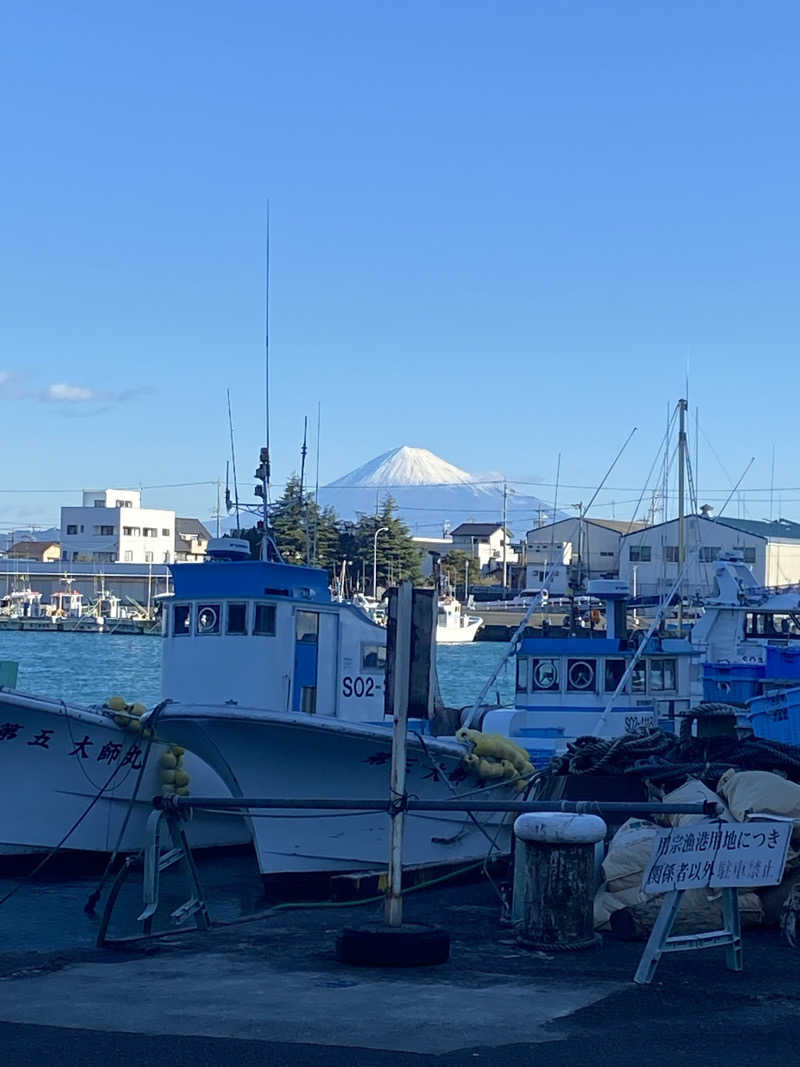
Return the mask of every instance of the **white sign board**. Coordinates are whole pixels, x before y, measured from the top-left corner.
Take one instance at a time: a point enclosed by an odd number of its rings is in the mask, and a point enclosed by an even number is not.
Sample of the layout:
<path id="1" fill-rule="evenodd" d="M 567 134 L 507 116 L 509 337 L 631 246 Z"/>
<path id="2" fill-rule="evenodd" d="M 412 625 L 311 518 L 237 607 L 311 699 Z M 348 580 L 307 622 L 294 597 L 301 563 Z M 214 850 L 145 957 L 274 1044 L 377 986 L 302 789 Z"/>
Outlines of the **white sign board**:
<path id="1" fill-rule="evenodd" d="M 642 887 L 645 892 L 655 894 L 675 890 L 710 887 L 714 888 L 775 885 L 782 879 L 792 828 L 792 821 L 763 821 L 743 823 L 707 820 L 686 827 L 665 830 L 656 841 L 649 864 L 644 873 Z"/>

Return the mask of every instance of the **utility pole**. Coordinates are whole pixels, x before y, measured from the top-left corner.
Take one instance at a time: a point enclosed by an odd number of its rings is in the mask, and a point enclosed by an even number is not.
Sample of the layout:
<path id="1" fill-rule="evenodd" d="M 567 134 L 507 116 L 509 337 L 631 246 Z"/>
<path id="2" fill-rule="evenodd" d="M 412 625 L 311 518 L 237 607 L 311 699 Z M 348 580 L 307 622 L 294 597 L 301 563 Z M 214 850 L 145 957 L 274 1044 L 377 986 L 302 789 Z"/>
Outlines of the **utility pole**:
<path id="1" fill-rule="evenodd" d="M 687 403 L 686 399 L 679 399 L 679 437 L 678 444 L 679 448 L 678 463 L 678 512 L 679 526 L 678 530 L 679 546 L 679 573 L 682 573 L 685 561 L 686 548 L 685 543 L 685 490 L 686 440 L 685 419 L 687 408 Z M 678 590 L 679 599 L 678 612 L 678 633 L 682 635 L 683 609 L 682 582 Z"/>
<path id="2" fill-rule="evenodd" d="M 507 584 L 507 507 L 508 489 L 507 482 L 504 478 L 503 487 L 503 546 L 502 569 L 502 581 L 504 592 Z"/>

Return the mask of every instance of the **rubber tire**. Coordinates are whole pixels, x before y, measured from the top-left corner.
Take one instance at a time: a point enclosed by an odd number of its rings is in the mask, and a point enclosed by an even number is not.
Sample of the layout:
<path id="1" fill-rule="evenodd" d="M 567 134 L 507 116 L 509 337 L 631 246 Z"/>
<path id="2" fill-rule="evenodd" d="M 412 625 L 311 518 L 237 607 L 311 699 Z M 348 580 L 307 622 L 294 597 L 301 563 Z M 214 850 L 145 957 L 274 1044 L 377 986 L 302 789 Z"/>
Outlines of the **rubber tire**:
<path id="1" fill-rule="evenodd" d="M 450 935 L 440 928 L 421 924 L 404 924 L 399 927 L 392 927 L 377 922 L 356 928 L 345 928 L 338 937 L 336 946 L 337 956 L 341 962 L 358 966 L 397 967 L 414 967 L 438 965 L 448 962 L 450 950 Z"/>

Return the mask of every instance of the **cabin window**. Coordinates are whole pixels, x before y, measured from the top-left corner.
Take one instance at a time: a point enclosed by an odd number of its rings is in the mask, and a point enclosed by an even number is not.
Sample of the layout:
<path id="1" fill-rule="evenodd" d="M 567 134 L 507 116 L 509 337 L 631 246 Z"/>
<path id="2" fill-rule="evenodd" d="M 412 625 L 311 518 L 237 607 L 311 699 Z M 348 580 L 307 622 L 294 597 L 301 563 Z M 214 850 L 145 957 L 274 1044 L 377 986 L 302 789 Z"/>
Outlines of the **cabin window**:
<path id="1" fill-rule="evenodd" d="M 187 635 L 190 631 L 191 625 L 191 605 L 181 604 L 173 606 L 173 636 Z"/>
<path id="2" fill-rule="evenodd" d="M 673 691 L 676 687 L 675 679 L 676 675 L 676 660 L 671 658 L 669 659 L 651 659 L 650 664 L 650 687 L 652 691 Z"/>
<path id="3" fill-rule="evenodd" d="M 315 612 L 298 611 L 296 617 L 296 638 L 298 642 L 316 644 L 318 639 L 319 614 Z"/>
<path id="4" fill-rule="evenodd" d="M 220 622 L 221 606 L 218 604 L 207 604 L 198 606 L 197 623 L 197 633 L 200 635 L 215 635 L 220 633 Z"/>
<path id="5" fill-rule="evenodd" d="M 527 692 L 528 687 L 529 669 L 529 662 L 527 658 L 521 657 L 517 658 L 516 673 L 516 692 Z"/>
<path id="6" fill-rule="evenodd" d="M 549 659 L 533 659 L 533 689 L 540 691 L 557 691 L 559 688 L 559 660 L 547 658 Z"/>
<path id="7" fill-rule="evenodd" d="M 300 709 L 302 713 L 313 715 L 316 711 L 316 686 L 303 686 L 301 692 L 301 705 Z"/>
<path id="8" fill-rule="evenodd" d="M 438 625 L 446 625 L 447 621 L 447 616 L 445 611 L 441 607 L 438 611 Z"/>
<path id="9" fill-rule="evenodd" d="M 384 645 L 368 644 L 362 644 L 361 649 L 361 654 L 362 670 L 369 671 L 384 671 L 386 663 L 386 648 Z"/>
<path id="10" fill-rule="evenodd" d="M 595 687 L 596 664 L 595 660 L 575 659 L 569 659 L 567 670 L 567 690 L 572 691 L 593 691 Z"/>
<path id="11" fill-rule="evenodd" d="M 631 689 L 632 693 L 644 693 L 646 690 L 646 664 L 644 660 L 641 660 L 634 666 L 631 678 Z"/>
<path id="12" fill-rule="evenodd" d="M 274 604 L 257 603 L 255 606 L 253 634 L 260 636 L 274 636 L 276 632 L 276 608 Z"/>
<path id="13" fill-rule="evenodd" d="M 605 670 L 604 687 L 606 693 L 614 693 L 625 672 L 627 662 L 623 659 L 605 659 Z"/>
<path id="14" fill-rule="evenodd" d="M 243 635 L 247 633 L 247 603 L 228 603 L 227 608 L 226 633 L 234 635 Z"/>

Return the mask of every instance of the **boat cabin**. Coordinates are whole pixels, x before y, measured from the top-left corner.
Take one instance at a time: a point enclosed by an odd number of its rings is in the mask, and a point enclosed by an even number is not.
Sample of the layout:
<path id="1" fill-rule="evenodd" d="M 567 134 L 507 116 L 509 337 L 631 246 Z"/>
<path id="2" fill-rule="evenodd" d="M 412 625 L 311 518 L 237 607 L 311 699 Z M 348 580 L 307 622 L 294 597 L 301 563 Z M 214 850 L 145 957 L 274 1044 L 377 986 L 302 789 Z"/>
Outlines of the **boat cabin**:
<path id="1" fill-rule="evenodd" d="M 673 732 L 676 718 L 690 709 L 692 646 L 687 639 L 652 635 L 641 648 L 645 634 L 629 634 L 626 625 L 627 587 L 619 581 L 590 582 L 590 591 L 605 601 L 606 628 L 605 635 L 565 637 L 525 637 L 521 641 L 516 660 L 515 708 L 489 711 L 483 719 L 483 731 L 503 733 L 525 745 L 535 763 L 546 763 L 555 751 L 562 751 L 566 741 L 585 735 L 613 737 L 655 725 Z"/>
<path id="2" fill-rule="evenodd" d="M 315 568 L 259 561 L 230 559 L 172 565 L 174 594 L 163 602 L 162 698 L 203 705 L 234 704 L 290 714 L 331 716 L 354 721 L 383 721 L 386 631 L 354 606 L 331 600 L 326 572 Z"/>

